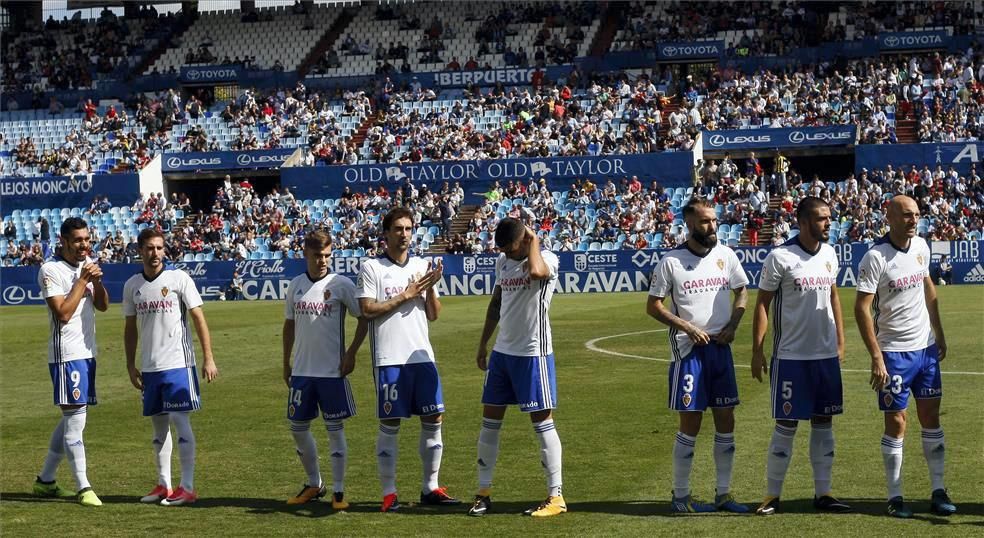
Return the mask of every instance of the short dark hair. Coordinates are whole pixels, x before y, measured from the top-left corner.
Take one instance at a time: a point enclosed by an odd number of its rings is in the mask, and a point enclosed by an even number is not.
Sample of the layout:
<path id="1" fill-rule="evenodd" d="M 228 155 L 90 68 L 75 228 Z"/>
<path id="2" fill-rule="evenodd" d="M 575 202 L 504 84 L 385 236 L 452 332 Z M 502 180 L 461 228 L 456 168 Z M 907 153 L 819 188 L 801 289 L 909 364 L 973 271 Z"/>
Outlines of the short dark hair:
<path id="1" fill-rule="evenodd" d="M 715 207 L 710 201 L 705 198 L 699 197 L 693 197 L 683 206 L 682 210 L 684 217 L 686 217 L 696 213 L 697 208 L 700 207 L 711 209 Z"/>
<path id="2" fill-rule="evenodd" d="M 797 222 L 800 222 L 807 218 L 812 212 L 821 207 L 830 207 L 824 200 L 814 196 L 808 196 L 801 199 L 796 209 L 796 216 Z"/>
<path id="3" fill-rule="evenodd" d="M 323 230 L 316 230 L 306 234 L 303 243 L 303 248 L 318 251 L 320 251 L 327 247 L 332 245 L 332 238 L 330 234 Z"/>
<path id="4" fill-rule="evenodd" d="M 80 229 L 88 229 L 88 224 L 84 219 L 77 217 L 71 217 L 63 221 L 60 228 L 60 235 L 63 237 L 67 237 L 72 231 Z"/>
<path id="5" fill-rule="evenodd" d="M 142 248 L 148 240 L 155 238 L 159 238 L 164 239 L 164 235 L 154 227 L 147 227 L 140 232 L 137 239 L 138 243 L 138 248 Z"/>
<path id="6" fill-rule="evenodd" d="M 413 213 L 409 210 L 403 207 L 399 207 L 391 210 L 384 216 L 382 224 L 383 231 L 386 232 L 390 229 L 394 221 L 403 218 L 408 218 L 413 224 Z"/>
<path id="7" fill-rule="evenodd" d="M 498 248 L 502 249 L 510 245 L 520 238 L 525 232 L 525 227 L 520 220 L 510 217 L 506 217 L 499 222 L 495 230 L 495 243 Z"/>

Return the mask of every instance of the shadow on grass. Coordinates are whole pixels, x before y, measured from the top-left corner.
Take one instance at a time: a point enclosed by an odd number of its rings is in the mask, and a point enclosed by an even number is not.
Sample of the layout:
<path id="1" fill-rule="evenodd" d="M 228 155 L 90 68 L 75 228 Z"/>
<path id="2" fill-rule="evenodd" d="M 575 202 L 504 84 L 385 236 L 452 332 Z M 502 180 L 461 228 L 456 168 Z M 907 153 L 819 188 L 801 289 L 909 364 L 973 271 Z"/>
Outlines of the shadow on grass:
<path id="1" fill-rule="evenodd" d="M 208 497 L 182 508 L 193 509 L 218 507 L 243 509 L 247 514 L 262 515 L 282 514 L 308 518 L 345 517 L 345 513 L 379 513 L 379 502 L 353 503 L 344 511 L 333 510 L 330 502 L 321 501 L 300 505 L 288 505 L 281 499 L 234 497 Z M 653 500 L 634 500 L 630 501 L 593 501 L 568 503 L 569 508 L 572 513 L 592 513 L 644 517 L 681 517 L 669 512 L 669 502 Z M 929 500 L 917 499 L 906 502 L 915 513 L 912 519 L 936 525 L 955 525 L 984 527 L 984 502 L 957 503 L 958 513 L 952 518 L 938 516 L 929 512 Z M 443 507 L 408 503 L 402 504 L 399 512 L 389 515 L 393 517 L 410 516 L 465 516 L 470 503 L 464 502 L 460 505 Z M 853 508 L 850 514 L 831 514 L 830 517 L 849 517 L 861 515 L 889 518 L 885 514 L 886 502 L 881 499 L 842 498 Z M 494 501 L 489 516 L 520 515 L 529 508 L 536 505 L 537 501 Z M 22 492 L 0 492 L 0 501 L 32 503 L 75 503 L 75 498 L 45 498 Z M 779 514 L 817 514 L 810 498 L 781 501 Z M 106 495 L 100 497 L 104 504 L 140 504 L 137 496 Z M 683 517 L 744 517 L 736 514 L 716 513 L 685 515 Z M 979 516 L 981 520 L 965 521 L 967 516 Z M 748 503 L 749 508 L 754 510 L 756 504 Z"/>
<path id="2" fill-rule="evenodd" d="M 40 497 L 32 493 L 24 492 L 2 492 L 0 495 L 0 501 L 5 502 L 46 503 L 77 503 L 76 497 L 59 498 L 47 497 Z M 139 504 L 139 497 L 131 496 L 110 495 L 104 496 L 99 494 L 99 499 L 105 504 Z"/>

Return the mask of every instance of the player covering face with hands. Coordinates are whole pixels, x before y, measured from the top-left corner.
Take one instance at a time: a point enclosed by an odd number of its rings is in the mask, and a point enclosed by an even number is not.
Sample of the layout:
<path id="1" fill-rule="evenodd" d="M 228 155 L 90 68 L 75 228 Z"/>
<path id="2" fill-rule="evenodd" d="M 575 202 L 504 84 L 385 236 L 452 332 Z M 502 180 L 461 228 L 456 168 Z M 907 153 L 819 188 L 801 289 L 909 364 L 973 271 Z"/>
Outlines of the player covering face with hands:
<path id="1" fill-rule="evenodd" d="M 540 460 L 546 477 L 547 497 L 542 503 L 525 511 L 525 515 L 536 517 L 555 516 L 568 511 L 562 492 L 562 446 L 554 424 L 553 410 L 558 405 L 549 311 L 558 275 L 558 257 L 550 251 L 541 251 L 538 235 L 516 218 L 505 218 L 500 221 L 495 232 L 495 242 L 501 253 L 496 261 L 496 284 L 489 304 L 476 358 L 477 366 L 486 373 L 482 397 L 483 417 L 478 442 L 478 491 L 469 512 L 471 516 L 483 516 L 492 510 L 491 487 L 499 449 L 499 435 L 507 405 L 518 405 L 521 412 L 528 413 L 540 445 Z M 487 344 L 498 326 L 498 333 L 491 354 L 487 352 Z"/>
<path id="2" fill-rule="evenodd" d="M 212 353 L 209 330 L 201 307 L 203 302 L 191 277 L 183 271 L 164 267 L 164 237 L 155 228 L 146 228 L 138 235 L 138 246 L 143 266 L 142 272 L 131 277 L 124 285 L 123 312 L 125 317 L 124 344 L 130 381 L 135 388 L 142 391 L 143 415 L 151 418 L 154 433 L 152 440 L 158 474 L 158 484 L 140 502 L 176 506 L 194 503 L 198 498 L 194 485 L 196 441 L 190 422 L 190 412 L 198 410 L 201 405 L 196 362 L 189 319 L 193 320 L 203 353 L 202 376 L 209 383 L 219 374 Z M 178 489 L 172 489 L 170 464 L 173 442 L 170 427 L 173 423 L 176 434 L 181 468 L 181 481 Z M 140 367 L 136 364 L 138 337 L 140 341 Z"/>
<path id="3" fill-rule="evenodd" d="M 83 438 L 88 406 L 96 404 L 96 356 L 97 352 L 94 310 L 107 311 L 109 296 L 102 282 L 102 269 L 91 257 L 91 242 L 87 223 L 79 218 L 68 218 L 61 225 L 61 249 L 59 257 L 42 265 L 38 275 L 39 286 L 49 311 L 50 336 L 48 346 L 48 364 L 54 390 L 54 403 L 60 407 L 62 415 L 50 438 L 48 451 L 43 467 L 34 484 L 34 494 L 45 497 L 76 497 L 82 506 L 98 506 L 102 504 L 89 483 L 86 468 L 86 456 Z M 65 490 L 55 482 L 55 474 L 60 463 L 66 456 L 77 487 L 76 492 Z"/>

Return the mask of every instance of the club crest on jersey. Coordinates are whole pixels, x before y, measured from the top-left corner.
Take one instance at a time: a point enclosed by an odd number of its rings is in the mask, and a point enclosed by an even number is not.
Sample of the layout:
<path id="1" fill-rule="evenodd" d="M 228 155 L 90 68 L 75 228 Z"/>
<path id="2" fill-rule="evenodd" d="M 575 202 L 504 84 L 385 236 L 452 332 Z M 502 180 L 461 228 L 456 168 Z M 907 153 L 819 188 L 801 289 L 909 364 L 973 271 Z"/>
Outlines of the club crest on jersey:
<path id="1" fill-rule="evenodd" d="M 328 301 L 331 297 L 332 294 L 330 290 L 326 289 L 324 291 L 323 297 L 324 295 L 324 301 Z"/>
<path id="2" fill-rule="evenodd" d="M 785 415 L 790 415 L 792 411 L 792 404 L 788 401 L 787 401 L 783 403 L 782 409 Z"/>
<path id="3" fill-rule="evenodd" d="M 76 388 L 75 388 L 72 393 L 73 399 L 77 401 L 78 400 L 80 399 L 81 394 L 80 389 Z"/>
<path id="4" fill-rule="evenodd" d="M 682 398 L 682 402 L 684 406 L 685 407 L 689 407 L 692 402 L 692 398 L 690 394 L 684 394 Z"/>
<path id="5" fill-rule="evenodd" d="M 830 262 L 826 262 L 825 265 L 826 268 L 828 272 L 832 272 L 832 267 Z"/>
<path id="6" fill-rule="evenodd" d="M 295 413 L 296 410 L 294 404 L 290 405 L 288 409 L 288 413 L 289 417 L 293 417 Z"/>
<path id="7" fill-rule="evenodd" d="M 866 278 L 867 274 L 867 273 L 866 269 L 862 268 L 859 272 L 859 280 L 863 280 Z"/>
<path id="8" fill-rule="evenodd" d="M 885 406 L 887 407 L 892 405 L 893 401 L 893 396 L 889 393 L 886 392 L 883 397 L 883 401 Z"/>
<path id="9" fill-rule="evenodd" d="M 49 277 L 44 277 L 42 280 L 42 288 L 46 289 L 51 287 L 53 283 L 52 279 Z"/>
<path id="10" fill-rule="evenodd" d="M 391 413 L 392 409 L 392 405 L 389 401 L 385 401 L 387 402 L 384 402 L 382 407 L 384 412 L 384 414 L 388 415 Z"/>
<path id="11" fill-rule="evenodd" d="M 924 259 L 922 255 L 918 255 L 917 254 L 916 259 L 919 265 L 923 265 L 924 261 Z"/>
<path id="12" fill-rule="evenodd" d="M 723 271 L 725 266 L 725 262 L 721 258 L 717 259 L 716 264 L 719 269 Z"/>
<path id="13" fill-rule="evenodd" d="M 164 287 L 160 290 L 162 297 L 167 297 L 167 296 L 169 292 L 170 291 L 168 287 Z"/>

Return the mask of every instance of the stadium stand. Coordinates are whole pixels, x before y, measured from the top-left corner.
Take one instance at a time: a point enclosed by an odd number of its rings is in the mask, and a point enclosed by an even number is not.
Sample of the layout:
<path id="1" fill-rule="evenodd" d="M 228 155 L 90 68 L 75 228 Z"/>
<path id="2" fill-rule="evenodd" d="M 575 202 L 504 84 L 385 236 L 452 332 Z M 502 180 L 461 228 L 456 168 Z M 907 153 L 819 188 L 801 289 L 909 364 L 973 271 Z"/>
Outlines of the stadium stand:
<path id="1" fill-rule="evenodd" d="M 5 30 L 3 64 L 3 91 L 7 92 L 28 89 L 37 91 L 93 88 L 94 82 L 104 78 L 122 78 L 143 61 L 147 55 L 161 43 L 167 41 L 176 25 L 176 18 L 171 14 L 159 16 L 155 12 L 145 11 L 143 17 L 124 20 L 105 8 L 97 20 L 84 21 L 80 18 L 59 21 L 49 18 L 43 26 L 31 26 L 20 32 Z"/>
<path id="2" fill-rule="evenodd" d="M 317 76 L 355 76 L 385 73 L 390 71 L 423 72 L 515 66 L 529 66 L 570 63 L 574 57 L 586 55 L 600 23 L 598 3 L 589 2 L 546 3 L 542 2 L 479 2 L 460 4 L 441 2 L 421 2 L 413 4 L 381 4 L 374 9 L 365 7 L 360 10 L 346 30 L 346 35 L 333 44 L 320 69 Z M 401 62 L 397 67 L 389 62 Z"/>
<path id="3" fill-rule="evenodd" d="M 107 11 L 97 19 L 55 22 L 4 35 L 4 91 L 93 88 L 103 78 L 178 71 L 182 66 L 238 63 L 254 69 L 314 70 L 308 79 L 282 87 L 237 88 L 234 98 L 176 86 L 93 102 L 82 98 L 73 111 L 54 94 L 46 108 L 19 110 L 10 105 L 0 115 L 0 172 L 14 176 L 80 175 L 138 169 L 161 152 L 304 148 L 301 165 L 363 164 L 583 155 L 591 156 L 690 150 L 702 130 L 857 124 L 860 144 L 974 141 L 981 139 L 984 66 L 978 49 L 908 53 L 741 71 L 724 62 L 715 70 L 694 70 L 688 77 L 669 66 L 597 72 L 570 63 L 593 52 L 654 49 L 660 42 L 722 40 L 730 57 L 766 58 L 827 41 L 854 41 L 888 31 L 921 29 L 956 36 L 973 35 L 983 23 L 984 5 L 964 2 L 817 4 L 737 2 L 710 13 L 690 3 L 633 3 L 614 10 L 600 3 L 497 2 L 460 4 L 420 2 L 338 6 L 313 4 L 201 13 L 186 28 L 175 17 L 141 9 L 138 17 L 125 20 Z M 655 176 L 598 185 L 580 179 L 564 192 L 523 181 L 489 188 L 481 207 L 466 206 L 460 188 L 444 187 L 437 193 L 407 184 L 391 192 L 350 193 L 337 199 L 299 200 L 237 184 L 226 185 L 207 208 L 150 198 L 131 207 L 39 208 L 4 214 L 3 264 L 30 263 L 49 254 L 60 220 L 75 213 L 91 217 L 106 262 L 126 261 L 129 243 L 144 225 L 167 230 L 177 259 L 255 259 L 296 255 L 298 234 L 317 225 L 333 230 L 340 255 L 373 253 L 379 245 L 378 218 L 392 205 L 410 205 L 419 217 L 414 248 L 489 253 L 495 223 L 505 215 L 520 216 L 544 235 L 544 245 L 554 250 L 605 250 L 675 246 L 685 235 L 679 208 L 694 193 L 715 200 L 723 239 L 730 244 L 769 244 L 797 233 L 789 212 L 805 192 L 829 198 L 838 217 L 830 241 L 869 241 L 884 231 L 880 212 L 892 192 L 916 195 L 925 216 L 919 233 L 937 239 L 980 238 L 982 191 L 979 176 L 946 170 L 872 170 L 857 177 L 805 178 L 791 169 L 787 190 L 780 190 L 769 172 L 744 170 L 714 159 L 697 168 L 695 188 L 662 189 Z M 418 82 L 393 83 L 386 73 L 421 73 L 521 66 L 538 72 L 530 85 L 485 84 L 462 89 L 428 89 Z M 334 88 L 322 78 L 375 76 L 361 87 Z M 541 69 L 569 65 L 571 73 L 551 81 Z"/>
<path id="4" fill-rule="evenodd" d="M 611 50 L 647 50 L 666 42 L 724 41 L 728 57 L 755 57 L 784 54 L 794 47 L 818 45 L 821 41 L 852 41 L 875 35 L 880 32 L 934 30 L 946 30 L 949 35 L 968 35 L 974 33 L 984 20 L 984 9 L 979 2 L 845 2 L 826 6 L 792 2 L 737 2 L 720 4 L 713 10 L 703 10 L 700 3 L 632 2 L 624 15 Z"/>
<path id="5" fill-rule="evenodd" d="M 259 9 L 244 14 L 237 10 L 227 10 L 216 13 L 203 13 L 183 35 L 179 43 L 169 49 L 147 70 L 147 74 L 157 71 L 163 72 L 189 65 L 212 64 L 243 64 L 262 69 L 296 70 L 321 38 L 323 30 L 332 26 L 339 13 L 338 9 L 320 5 L 314 5 L 301 12 L 284 8 Z"/>

